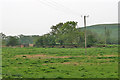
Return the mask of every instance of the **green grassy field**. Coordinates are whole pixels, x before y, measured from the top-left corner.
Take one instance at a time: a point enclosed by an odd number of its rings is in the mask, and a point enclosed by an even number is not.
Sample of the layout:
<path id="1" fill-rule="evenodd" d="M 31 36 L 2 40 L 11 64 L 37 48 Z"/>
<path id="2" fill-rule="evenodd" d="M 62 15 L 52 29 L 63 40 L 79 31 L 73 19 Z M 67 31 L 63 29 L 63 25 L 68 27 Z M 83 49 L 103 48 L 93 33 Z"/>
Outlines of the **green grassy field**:
<path id="1" fill-rule="evenodd" d="M 84 49 L 82 48 L 3 48 L 2 51 L 2 74 L 3 78 L 118 78 L 118 48 L 116 47 L 112 47 L 114 48 L 89 48 L 88 47 L 87 52 L 86 56 L 84 53 Z"/>
<path id="2" fill-rule="evenodd" d="M 105 35 L 105 26 L 106 28 L 106 29 L 110 31 L 110 38 L 111 42 L 116 42 L 117 44 L 118 40 L 118 24 L 97 24 L 99 25 L 95 25 L 87 26 L 87 30 L 90 30 L 92 32 L 98 33 L 96 34 L 102 39 L 104 39 Z"/>

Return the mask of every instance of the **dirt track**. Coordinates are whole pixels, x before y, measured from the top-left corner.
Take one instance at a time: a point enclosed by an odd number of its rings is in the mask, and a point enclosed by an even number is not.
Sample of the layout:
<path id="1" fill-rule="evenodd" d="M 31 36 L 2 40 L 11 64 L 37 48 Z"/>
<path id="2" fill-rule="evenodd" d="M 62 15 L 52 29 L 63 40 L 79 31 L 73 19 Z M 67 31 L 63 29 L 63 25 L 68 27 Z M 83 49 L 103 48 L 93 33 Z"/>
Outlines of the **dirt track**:
<path id="1" fill-rule="evenodd" d="M 41 54 L 38 54 L 34 55 L 17 55 L 14 57 L 19 58 L 17 57 L 21 58 L 19 57 L 30 58 L 64 58 L 77 57 L 118 57 L 118 55 L 110 55 L 98 56 L 53 56 Z"/>

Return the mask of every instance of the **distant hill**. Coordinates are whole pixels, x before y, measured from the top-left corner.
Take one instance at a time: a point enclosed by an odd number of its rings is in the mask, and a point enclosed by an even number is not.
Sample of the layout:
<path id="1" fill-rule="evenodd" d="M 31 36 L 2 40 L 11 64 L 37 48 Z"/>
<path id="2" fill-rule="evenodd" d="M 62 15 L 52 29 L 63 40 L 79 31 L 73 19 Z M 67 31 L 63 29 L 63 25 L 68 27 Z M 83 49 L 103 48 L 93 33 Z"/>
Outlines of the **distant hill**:
<path id="1" fill-rule="evenodd" d="M 89 30 L 98 34 L 100 36 L 98 37 L 104 38 L 105 34 L 105 26 L 107 30 L 108 29 L 110 32 L 110 37 L 111 41 L 116 43 L 118 40 L 118 24 L 99 24 L 97 25 L 87 26 L 87 30 Z M 83 28 L 83 27 L 82 26 L 82 28 Z"/>

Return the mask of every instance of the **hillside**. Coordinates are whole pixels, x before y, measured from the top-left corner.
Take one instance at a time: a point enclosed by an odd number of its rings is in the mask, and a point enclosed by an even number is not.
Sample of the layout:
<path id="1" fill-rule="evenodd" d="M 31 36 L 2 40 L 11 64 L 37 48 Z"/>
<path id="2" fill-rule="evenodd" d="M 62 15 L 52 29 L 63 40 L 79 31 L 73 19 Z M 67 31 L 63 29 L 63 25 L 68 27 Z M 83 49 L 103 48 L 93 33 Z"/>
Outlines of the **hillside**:
<path id="1" fill-rule="evenodd" d="M 111 41 L 116 43 L 118 40 L 118 24 L 99 24 L 97 25 L 87 26 L 87 30 L 89 30 L 98 34 L 100 38 L 101 37 L 103 39 L 105 35 L 105 26 L 106 28 L 106 29 L 110 31 L 110 37 Z"/>

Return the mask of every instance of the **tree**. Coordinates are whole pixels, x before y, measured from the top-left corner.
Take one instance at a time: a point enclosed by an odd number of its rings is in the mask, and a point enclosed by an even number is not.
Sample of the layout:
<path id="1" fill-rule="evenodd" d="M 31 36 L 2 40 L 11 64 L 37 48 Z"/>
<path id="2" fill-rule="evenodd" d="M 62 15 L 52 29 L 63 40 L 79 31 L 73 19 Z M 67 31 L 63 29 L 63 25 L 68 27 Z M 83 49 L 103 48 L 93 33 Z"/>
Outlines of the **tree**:
<path id="1" fill-rule="evenodd" d="M 0 40 L 2 43 L 2 45 L 6 45 L 6 35 L 2 33 L 0 33 Z"/>
<path id="2" fill-rule="evenodd" d="M 96 44 L 97 42 L 97 33 L 92 32 L 89 30 L 87 30 L 87 46 L 90 47 Z"/>
<path id="3" fill-rule="evenodd" d="M 65 23 L 64 24 L 61 28 L 62 35 L 61 33 L 63 39 L 65 40 L 63 41 L 69 44 L 73 44 L 75 40 L 76 36 L 76 33 L 77 29 L 76 28 L 77 22 L 71 21 L 69 21 Z"/>
<path id="4" fill-rule="evenodd" d="M 79 29 L 78 28 L 75 35 L 75 39 L 74 39 L 76 44 L 78 44 L 80 46 L 84 46 L 84 40 L 85 42 L 84 38 L 85 40 L 84 36 L 85 37 L 84 35 L 84 31 L 83 31 Z"/>
<path id="5" fill-rule="evenodd" d="M 17 35 L 19 36 L 19 40 L 20 44 L 32 44 L 33 42 L 33 36 L 27 36 L 20 34 L 22 35 Z"/>
<path id="6" fill-rule="evenodd" d="M 38 47 L 45 45 L 44 44 L 43 40 L 43 36 L 39 36 L 41 37 L 36 41 L 35 45 Z"/>
<path id="7" fill-rule="evenodd" d="M 14 36 L 9 36 L 7 44 L 7 46 L 15 46 L 19 44 L 18 41 L 18 37 Z"/>
<path id="8" fill-rule="evenodd" d="M 56 39 L 56 41 L 62 45 L 65 43 L 69 44 L 73 44 L 75 38 L 74 34 L 75 36 L 75 32 L 77 29 L 76 28 L 77 22 L 71 21 L 69 21 L 63 24 L 64 23 L 61 23 L 57 24 L 55 28 L 55 26 L 51 26 L 53 27 L 51 28 L 55 30 L 51 30 L 55 33 Z M 72 38 L 71 39 L 71 37 L 72 37 Z"/>
<path id="9" fill-rule="evenodd" d="M 84 44 L 84 31 L 82 29 L 78 29 L 76 28 L 77 24 L 78 23 L 73 21 L 69 21 L 65 23 L 60 23 L 56 25 L 54 25 L 50 28 L 53 30 L 49 33 L 42 36 L 36 41 L 36 45 L 40 46 L 44 46 L 42 45 L 46 46 L 49 45 L 47 46 L 52 46 L 57 44 L 64 45 L 72 45 L 77 44 L 83 46 Z M 88 45 L 91 46 L 93 45 L 96 40 L 96 37 L 92 32 L 88 31 L 86 31 L 90 33 L 88 36 Z"/>
<path id="10" fill-rule="evenodd" d="M 111 31 L 108 29 L 106 29 L 106 34 L 105 32 L 106 36 L 105 35 L 106 39 L 106 43 L 109 44 L 111 43 L 110 35 Z"/>
<path id="11" fill-rule="evenodd" d="M 97 39 L 92 35 L 88 35 L 87 38 L 87 46 L 90 47 L 94 45 L 97 41 Z"/>
<path id="12" fill-rule="evenodd" d="M 60 29 L 63 25 L 63 23 L 60 23 L 55 26 L 54 25 L 51 27 L 52 31 L 51 34 L 54 35 L 58 34 L 60 31 Z"/>
<path id="13" fill-rule="evenodd" d="M 32 38 L 32 43 L 35 44 L 35 43 L 39 38 L 41 36 L 37 35 L 33 35 L 31 36 Z"/>
<path id="14" fill-rule="evenodd" d="M 48 37 L 48 41 L 49 45 L 53 45 L 52 46 L 56 45 L 55 38 L 55 37 L 51 35 Z"/>

